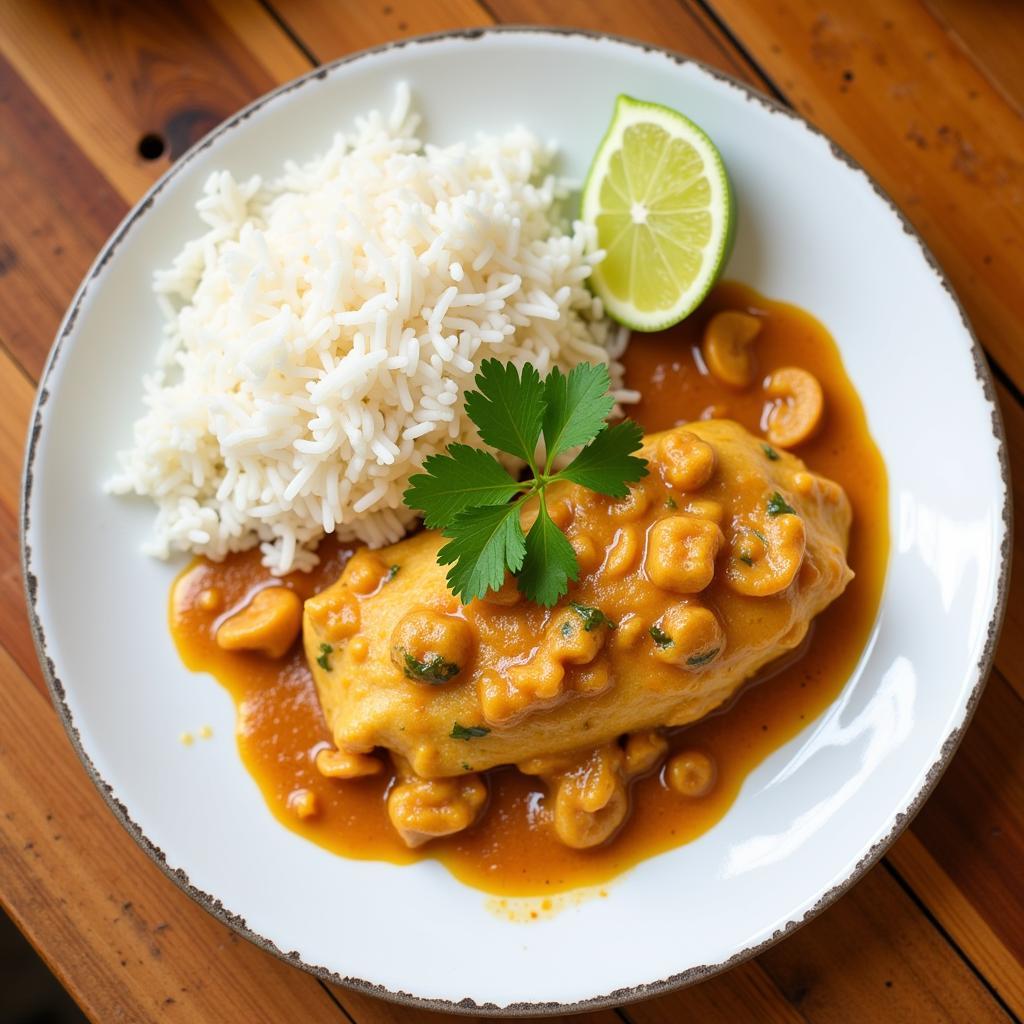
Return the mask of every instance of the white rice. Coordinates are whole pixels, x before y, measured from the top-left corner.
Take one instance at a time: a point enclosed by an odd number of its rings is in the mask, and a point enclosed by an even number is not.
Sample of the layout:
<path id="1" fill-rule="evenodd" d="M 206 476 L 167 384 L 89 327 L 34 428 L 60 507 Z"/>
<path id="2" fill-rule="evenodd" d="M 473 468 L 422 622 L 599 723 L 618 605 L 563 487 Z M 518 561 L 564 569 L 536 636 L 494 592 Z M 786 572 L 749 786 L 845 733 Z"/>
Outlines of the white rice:
<path id="1" fill-rule="evenodd" d="M 150 553 L 164 558 L 180 550 L 217 558 L 261 543 L 264 563 L 276 574 L 314 566 L 316 543 L 328 532 L 376 546 L 398 540 L 415 517 L 401 502 L 409 479 L 427 456 L 458 440 L 474 443 L 478 435 L 463 411 L 463 397 L 485 357 L 566 369 L 581 361 L 607 362 L 618 386 L 626 334 L 610 324 L 584 282 L 600 254 L 586 225 L 564 223 L 558 210 L 566 189 L 550 174 L 555 151 L 523 128 L 442 148 L 422 144 L 406 87 L 400 87 L 393 113 L 359 118 L 351 135 L 338 134 L 326 154 L 303 165 L 288 162 L 280 179 L 238 181 L 226 170 L 211 175 L 195 208 L 208 231 L 185 246 L 170 268 L 155 274 L 155 291 L 168 319 L 156 371 L 144 380 L 146 411 L 134 426 L 134 446 L 120 454 L 121 472 L 107 485 L 111 491 L 149 496 L 158 507 Z"/>

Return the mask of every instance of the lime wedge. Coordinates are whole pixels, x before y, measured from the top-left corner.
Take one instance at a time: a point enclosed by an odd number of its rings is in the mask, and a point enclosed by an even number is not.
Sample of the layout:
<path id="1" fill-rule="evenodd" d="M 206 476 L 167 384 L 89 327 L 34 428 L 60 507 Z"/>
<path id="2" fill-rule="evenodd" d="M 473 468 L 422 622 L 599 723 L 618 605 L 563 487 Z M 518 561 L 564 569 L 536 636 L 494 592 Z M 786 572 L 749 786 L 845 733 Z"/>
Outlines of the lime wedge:
<path id="1" fill-rule="evenodd" d="M 610 126 L 592 162 L 582 195 L 582 218 L 597 228 L 598 246 L 607 253 L 589 279 L 611 317 L 636 331 L 657 331 L 677 323 L 697 307 L 721 273 L 731 248 L 735 219 L 733 195 L 722 158 L 708 136 L 692 121 L 671 108 L 619 95 Z"/>

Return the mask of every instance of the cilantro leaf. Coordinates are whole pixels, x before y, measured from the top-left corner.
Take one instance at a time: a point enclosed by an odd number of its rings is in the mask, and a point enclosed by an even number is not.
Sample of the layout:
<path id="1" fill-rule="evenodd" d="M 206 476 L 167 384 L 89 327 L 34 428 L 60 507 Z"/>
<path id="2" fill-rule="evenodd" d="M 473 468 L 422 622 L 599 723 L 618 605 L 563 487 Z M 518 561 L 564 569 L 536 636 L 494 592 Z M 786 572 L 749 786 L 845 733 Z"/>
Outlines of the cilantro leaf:
<path id="1" fill-rule="evenodd" d="M 570 608 L 582 619 L 585 632 L 590 632 L 606 624 L 610 629 L 614 629 L 618 626 L 608 618 L 602 610 L 596 607 L 583 605 L 577 602 L 570 602 Z"/>
<path id="2" fill-rule="evenodd" d="M 544 406 L 544 386 L 537 370 L 529 363 L 523 366 L 521 375 L 514 365 L 491 358 L 484 360 L 475 379 L 478 390 L 467 392 L 465 396 L 465 412 L 477 427 L 482 440 L 489 446 L 517 457 L 534 467 L 535 450 L 540 436 Z"/>
<path id="3" fill-rule="evenodd" d="M 637 481 L 647 475 L 646 461 L 631 454 L 642 446 L 642 431 L 638 424 L 629 419 L 613 426 L 604 428 L 576 457 L 559 475 L 589 489 L 616 498 L 625 498 L 629 492 L 628 484 Z"/>
<path id="4" fill-rule="evenodd" d="M 647 475 L 646 461 L 631 454 L 642 445 L 642 429 L 630 420 L 608 428 L 604 422 L 613 405 L 607 366 L 580 364 L 567 375 L 556 368 L 542 381 L 536 369 L 528 363 L 521 370 L 494 359 L 485 359 L 476 378 L 477 390 L 465 394 L 465 412 L 475 424 L 483 443 L 525 461 L 531 473 L 518 482 L 502 466 L 494 454 L 459 444 L 450 445 L 446 453 L 429 457 L 404 494 L 405 505 L 424 514 L 427 527 L 440 528 L 448 541 L 436 555 L 439 564 L 451 567 L 446 577 L 450 591 L 465 604 L 503 586 L 508 571 L 518 577 L 518 589 L 530 600 L 548 606 L 555 604 L 579 576 L 579 566 L 572 545 L 547 512 L 544 494 L 551 483 L 562 479 L 616 498 L 628 496 L 630 484 Z M 538 514 L 528 536 L 524 536 L 519 514 L 524 501 L 537 498 Z M 551 460 L 563 450 L 586 445 L 565 470 L 552 473 Z M 539 468 L 535 454 L 543 432 L 547 454 L 546 464 Z"/>
<path id="5" fill-rule="evenodd" d="M 522 488 L 491 453 L 462 444 L 451 444 L 445 454 L 433 454 L 423 462 L 423 472 L 414 475 L 409 479 L 410 486 L 402 496 L 407 507 L 424 512 L 424 524 L 429 528 L 443 527 L 458 513 L 469 507 L 504 504 Z"/>
<path id="6" fill-rule="evenodd" d="M 526 552 L 518 578 L 518 589 L 529 600 L 548 607 L 553 605 L 567 592 L 569 582 L 578 579 L 579 569 L 574 550 L 565 535 L 552 520 L 542 497 L 538 515 L 526 538 Z"/>
<path id="7" fill-rule="evenodd" d="M 769 516 L 774 517 L 784 514 L 795 514 L 795 509 L 787 503 L 783 496 L 776 490 L 768 499 L 766 505 L 766 509 Z"/>
<path id="8" fill-rule="evenodd" d="M 454 663 L 446 661 L 438 653 L 422 661 L 417 659 L 403 649 L 401 653 L 403 658 L 405 677 L 426 682 L 433 685 L 445 684 L 460 672 L 460 666 Z"/>
<path id="9" fill-rule="evenodd" d="M 674 645 L 674 641 L 665 631 L 655 624 L 649 628 L 649 633 L 657 646 L 664 649 Z"/>
<path id="10" fill-rule="evenodd" d="M 468 741 L 475 738 L 479 738 L 487 735 L 491 732 L 490 728 L 482 726 L 464 726 L 455 721 L 449 738 L 459 740 Z M 469 770 L 467 765 L 463 764 L 464 770 Z"/>
<path id="11" fill-rule="evenodd" d="M 443 531 L 449 542 L 437 553 L 438 564 L 453 566 L 447 574 L 448 589 L 464 603 L 484 596 L 488 590 L 498 590 L 504 581 L 506 568 L 515 573 L 522 568 L 527 547 L 519 519 L 519 502 L 503 505 L 491 505 L 465 509 L 454 516 Z"/>
<path id="12" fill-rule="evenodd" d="M 544 396 L 543 434 L 545 442 L 547 463 L 549 467 L 556 456 L 566 450 L 591 441 L 605 426 L 605 420 L 614 405 L 613 396 L 608 392 L 611 384 L 607 368 L 604 364 L 580 363 L 566 375 L 562 374 L 558 367 L 554 367 L 545 379 Z"/>

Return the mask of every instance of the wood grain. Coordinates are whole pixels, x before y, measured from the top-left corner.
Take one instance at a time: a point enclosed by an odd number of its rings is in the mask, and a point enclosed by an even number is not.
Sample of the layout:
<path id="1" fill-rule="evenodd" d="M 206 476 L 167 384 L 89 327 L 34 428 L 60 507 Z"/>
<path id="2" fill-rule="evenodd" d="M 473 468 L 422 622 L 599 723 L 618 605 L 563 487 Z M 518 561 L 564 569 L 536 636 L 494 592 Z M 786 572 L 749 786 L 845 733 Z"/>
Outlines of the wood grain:
<path id="1" fill-rule="evenodd" d="M 68 300 L 109 233 L 127 210 L 125 202 L 93 166 L 8 62 L 0 58 L 0 204 L 5 218 L 0 251 L 0 341 L 33 377 L 37 379 Z"/>
<path id="2" fill-rule="evenodd" d="M 807 1020 L 825 1024 L 843 1024 L 850 1021 L 939 1021 L 955 1024 L 1009 1020 L 972 971 L 933 928 L 925 926 L 920 911 L 883 867 L 869 872 L 852 893 L 812 923 L 761 956 L 760 962 Z"/>
<path id="3" fill-rule="evenodd" d="M 151 1020 L 222 1021 L 229 1006 L 234 1020 L 344 1022 L 346 1017 L 319 982 L 251 945 L 197 907 L 162 874 L 108 812 L 85 775 L 46 699 L 32 688 L 9 657 L 0 650 L 0 868 L 4 906 L 93 1020 L 138 1022 Z"/>
<path id="4" fill-rule="evenodd" d="M 1019 287 L 1024 227 L 1024 134 L 1019 113 L 920 2 L 880 0 L 841 0 L 825 8 L 812 0 L 782 0 L 753 4 L 743 0 L 711 0 L 711 5 L 735 37 L 792 104 L 866 165 L 917 227 L 952 280 L 983 343 L 1017 385 L 1024 388 L 1024 346 L 1020 342 L 1020 326 L 1024 321 L 1024 290 Z"/>
<path id="5" fill-rule="evenodd" d="M 991 960 L 996 952 L 990 941 L 994 936 L 1005 949 L 1005 962 L 1024 964 L 1024 746 L 1024 703 L 1000 675 L 994 673 L 963 744 L 937 788 L 934 798 L 925 805 L 913 824 L 913 833 L 964 896 L 985 918 L 992 936 L 980 936 L 977 942 L 968 934 L 960 933 L 959 943 L 975 961 Z M 956 933 L 956 922 L 947 922 L 941 906 L 945 897 L 929 897 L 929 904 L 951 933 Z M 1024 1004 L 1016 987 L 1013 1006 L 1024 1017 Z M 1017 970 L 1018 986 L 1024 982 L 1024 971 Z"/>
<path id="6" fill-rule="evenodd" d="M 31 687 L 28 673 L 40 682 L 26 631 L 17 576 L 17 479 L 32 387 L 64 305 L 96 249 L 126 208 L 167 164 L 143 161 L 136 152 L 141 133 L 158 131 L 180 148 L 204 127 L 203 111 L 219 120 L 275 83 L 307 69 L 306 51 L 321 61 L 401 35 L 489 21 L 489 13 L 469 0 L 361 5 L 295 0 L 276 12 L 303 45 L 298 48 L 257 0 L 113 7 L 50 2 L 0 5 L 0 129 L 0 196 L 6 215 L 0 250 L 0 380 L 6 401 L 0 404 L 0 617 L 0 810 L 15 817 L 0 819 L 0 895 L 95 1019 L 148 1020 L 177 1013 L 181 1020 L 343 1019 L 323 987 L 231 935 L 173 888 L 121 830 L 83 775 L 47 704 Z M 1024 768 L 1021 763 L 1024 592 L 1017 572 L 999 662 L 1006 677 L 993 679 L 961 752 L 924 812 L 890 856 L 892 867 L 957 945 L 951 946 L 887 869 L 876 869 L 837 906 L 757 961 L 695 988 L 627 1009 L 635 1024 L 684 1020 L 997 1020 L 1003 1013 L 962 957 L 968 959 L 1012 1010 L 1022 1014 L 1019 863 L 1024 862 Z M 1009 372 L 1017 373 L 1005 350 L 1023 359 L 1021 296 L 993 297 L 1021 258 L 1010 242 L 990 247 L 1010 267 L 965 275 L 1000 221 L 1020 239 L 1010 181 L 985 186 L 981 212 L 967 204 L 979 192 L 963 182 L 955 147 L 921 157 L 871 133 L 892 130 L 883 100 L 894 75 L 928 84 L 894 110 L 923 110 L 961 131 L 961 105 L 974 112 L 986 146 L 1009 122 L 990 111 L 1012 109 L 1011 71 L 976 68 L 990 32 L 950 34 L 943 24 L 904 1 L 892 21 L 920 33 L 885 43 L 889 70 L 873 71 L 869 30 L 882 4 L 870 2 L 861 11 L 840 3 L 824 36 L 848 41 L 857 63 L 845 93 L 835 83 L 836 54 L 792 58 L 788 95 L 851 148 L 862 146 L 873 173 L 905 178 L 912 212 L 948 245 L 965 244 L 957 281 L 991 348 Z M 487 6 L 502 20 L 551 21 L 621 32 L 690 53 L 755 82 L 763 80 L 699 5 L 494 1 Z M 776 26 L 750 51 L 774 79 L 771 45 L 796 45 L 813 4 L 772 3 L 725 18 L 744 42 L 762 18 Z M 398 1008 L 337 989 L 333 994 L 358 1024 L 435 1024 L 445 1017 Z M 1024 410 L 1003 390 L 1012 461 L 1024 480 Z M 976 76 L 987 90 L 944 113 L 948 97 L 973 87 Z M 920 43 L 937 32 L 950 48 L 929 58 Z M 977 150 L 985 174 L 994 166 L 990 149 Z M 152 926 L 167 921 L 155 939 L 162 956 L 152 957 Z M 590 1015 L 590 1024 L 614 1024 L 611 1013 Z M 933 91 L 937 73 L 949 79 Z"/>
<path id="7" fill-rule="evenodd" d="M 432 0 L 428 4 L 417 0 L 393 0 L 363 4 L 341 4 L 328 0 L 291 0 L 278 6 L 279 18 L 301 42 L 304 49 L 321 64 L 361 49 L 379 45 L 396 39 L 460 28 L 485 26 L 493 22 L 484 7 L 472 0 Z"/>
<path id="8" fill-rule="evenodd" d="M 134 202 L 173 159 L 229 115 L 274 86 L 277 81 L 214 9 L 197 0 L 171 4 L 93 4 L 77 0 L 70 2 L 13 3 L 0 5 L 0 50 L 81 151 L 126 200 Z M 254 0 L 230 6 L 255 43 L 264 43 L 276 28 L 265 9 Z M 167 144 L 162 157 L 148 161 L 138 152 L 141 137 L 156 134 Z M 291 75 L 306 69 L 300 53 L 286 70 L 276 49 L 266 64 Z M 252 32 L 253 18 L 264 23 L 264 34 Z"/>
<path id="9" fill-rule="evenodd" d="M 931 855 L 914 830 L 907 830 L 887 854 L 887 861 L 899 877 L 933 909 L 953 939 L 959 946 L 970 950 L 972 961 L 1018 1018 L 1024 1011 L 1024 973 L 1019 956 L 1014 956 L 953 878 L 948 875 Z M 1011 912 L 1020 913 L 1013 903 L 1019 899 L 1018 892 L 1010 904 Z M 1004 911 L 1001 907 L 995 914 L 1001 917 Z"/>
<path id="10" fill-rule="evenodd" d="M 980 3 L 961 0 L 925 0 L 926 5 L 971 57 L 975 64 L 1019 111 L 1024 113 L 1024 61 L 1020 58 L 1024 51 L 1024 20 L 1020 16 L 1020 4 L 998 0 L 984 0 Z"/>
<path id="11" fill-rule="evenodd" d="M 488 7 L 500 22 L 512 23 L 567 26 L 623 35 L 670 49 L 709 63 L 727 72 L 751 80 L 757 73 L 742 56 L 711 26 L 707 16 L 697 4 L 666 3 L 661 0 L 632 0 L 628 4 L 605 1 L 594 3 L 584 0 L 488 0 Z"/>
<path id="12" fill-rule="evenodd" d="M 680 1021 L 698 1021 L 702 1024 L 734 1024 L 738 1021 L 755 1020 L 760 1024 L 797 1024 L 808 1020 L 777 987 L 758 961 L 751 961 L 733 969 L 727 973 L 681 991 L 630 1005 L 625 1011 L 632 1024 L 676 1024 Z"/>
<path id="13" fill-rule="evenodd" d="M 0 350 L 0 478 L 0 601 L 0 650 L 5 650 L 40 693 L 45 693 L 45 687 L 29 631 L 20 566 L 19 530 L 20 514 L 20 480 L 25 442 L 34 394 L 34 386 L 6 351 Z"/>

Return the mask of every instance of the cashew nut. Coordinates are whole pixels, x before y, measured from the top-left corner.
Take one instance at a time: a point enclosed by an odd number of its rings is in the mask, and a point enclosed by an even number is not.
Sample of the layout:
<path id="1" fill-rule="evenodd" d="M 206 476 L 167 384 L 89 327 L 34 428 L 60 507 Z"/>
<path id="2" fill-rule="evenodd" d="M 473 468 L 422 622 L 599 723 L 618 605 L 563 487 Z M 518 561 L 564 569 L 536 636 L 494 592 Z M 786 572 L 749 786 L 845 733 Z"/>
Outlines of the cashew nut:
<path id="1" fill-rule="evenodd" d="M 697 798 L 704 796 L 711 790 L 716 780 L 717 771 L 714 761 L 705 753 L 695 750 L 687 750 L 674 755 L 666 765 L 666 780 L 669 786 L 680 795 Z"/>
<path id="2" fill-rule="evenodd" d="M 660 763 L 668 749 L 668 741 L 658 730 L 647 730 L 630 734 L 626 738 L 623 750 L 624 754 L 624 770 L 627 778 L 633 779 L 650 772 Z"/>
<path id="3" fill-rule="evenodd" d="M 447 683 L 466 669 L 472 659 L 475 637 L 473 628 L 464 618 L 442 614 L 432 609 L 423 607 L 407 612 L 397 623 L 390 639 L 392 661 L 405 677 L 416 682 L 437 685 Z"/>
<path id="4" fill-rule="evenodd" d="M 686 602 L 669 606 L 651 633 L 654 644 L 654 654 L 659 660 L 691 670 L 698 670 L 714 661 L 721 653 L 725 645 L 725 634 L 722 626 L 712 610 L 699 604 Z"/>
<path id="5" fill-rule="evenodd" d="M 385 765 L 377 758 L 363 753 L 352 753 L 344 750 L 323 748 L 317 754 L 315 760 L 317 770 L 325 777 L 341 779 L 352 779 L 379 774 Z"/>
<path id="6" fill-rule="evenodd" d="M 714 575 L 715 560 L 723 540 L 722 532 L 717 524 L 703 519 L 676 515 L 661 519 L 650 528 L 645 566 L 648 577 L 659 588 L 682 594 L 697 593 L 709 585 Z"/>
<path id="7" fill-rule="evenodd" d="M 738 311 L 726 310 L 714 315 L 705 329 L 702 345 L 704 361 L 712 375 L 727 385 L 741 389 L 747 387 L 753 382 L 755 374 L 755 364 L 753 352 L 753 342 L 761 330 L 761 321 L 752 315 Z"/>
<path id="8" fill-rule="evenodd" d="M 554 781 L 554 829 L 560 840 L 571 848 L 584 849 L 598 845 L 611 837 L 621 825 L 628 811 L 628 794 L 622 774 L 623 753 L 617 744 L 610 744 L 596 749 L 572 771 L 557 777 Z"/>
<path id="9" fill-rule="evenodd" d="M 360 549 L 349 560 L 342 574 L 342 580 L 356 595 L 365 596 L 374 591 L 388 573 L 389 569 L 377 555 L 366 549 Z"/>
<path id="10" fill-rule="evenodd" d="M 765 393 L 774 401 L 767 414 L 766 434 L 770 443 L 786 448 L 796 446 L 809 439 L 820 424 L 824 406 L 822 389 L 816 377 L 804 369 L 793 367 L 786 367 L 774 371 L 765 382 Z"/>
<path id="11" fill-rule="evenodd" d="M 316 795 L 312 790 L 301 788 L 289 793 L 286 803 L 290 810 L 301 819 L 309 818 L 317 814 L 319 810 L 319 805 Z"/>
<path id="12" fill-rule="evenodd" d="M 541 775 L 553 793 L 553 825 L 558 838 L 571 848 L 586 849 L 600 844 L 611 838 L 625 820 L 629 806 L 628 785 L 632 780 L 653 770 L 666 754 L 668 743 L 655 729 L 628 735 L 621 746 L 617 743 L 606 744 L 580 755 L 533 759 L 518 766 L 524 773 Z"/>
<path id="13" fill-rule="evenodd" d="M 696 491 L 705 485 L 713 474 L 716 463 L 716 455 L 712 446 L 692 432 L 685 430 L 675 430 L 663 436 L 657 446 L 658 460 L 663 478 L 668 486 L 684 491 Z"/>
<path id="14" fill-rule="evenodd" d="M 390 791 L 387 801 L 387 810 L 392 824 L 408 847 L 415 848 L 433 839 L 453 834 L 471 826 L 483 810 L 487 797 L 486 786 L 478 774 L 467 774 L 454 778 L 426 779 L 413 775 L 407 764 L 399 763 L 396 766 L 400 781 Z"/>
<path id="15" fill-rule="evenodd" d="M 726 579 L 732 590 L 747 596 L 764 597 L 780 593 L 793 582 L 802 564 L 806 546 L 806 533 L 803 519 L 795 514 L 786 513 L 778 515 L 757 515 L 738 525 L 731 539 L 731 554 L 726 569 Z"/>
<path id="16" fill-rule="evenodd" d="M 306 604 L 306 610 L 311 620 L 324 634 L 329 641 L 339 641 L 352 636 L 359 631 L 361 623 L 361 615 L 358 597 L 345 585 L 335 585 L 309 599 Z"/>
<path id="17" fill-rule="evenodd" d="M 289 649 L 299 634 L 302 621 L 302 602 L 295 592 L 284 587 L 269 587 L 257 592 L 248 605 L 225 621 L 218 629 L 216 639 L 218 646 L 225 650 L 247 650 L 258 651 L 272 658 L 282 657 Z"/>
<path id="18" fill-rule="evenodd" d="M 627 524 L 617 530 L 607 555 L 604 566 L 603 575 L 607 578 L 623 577 L 632 570 L 642 551 L 643 541 L 643 534 L 637 524 Z"/>
<path id="19" fill-rule="evenodd" d="M 569 539 L 574 550 L 581 575 L 586 575 L 594 571 L 600 565 L 605 552 L 595 542 L 592 536 L 586 533 L 577 533 Z"/>

